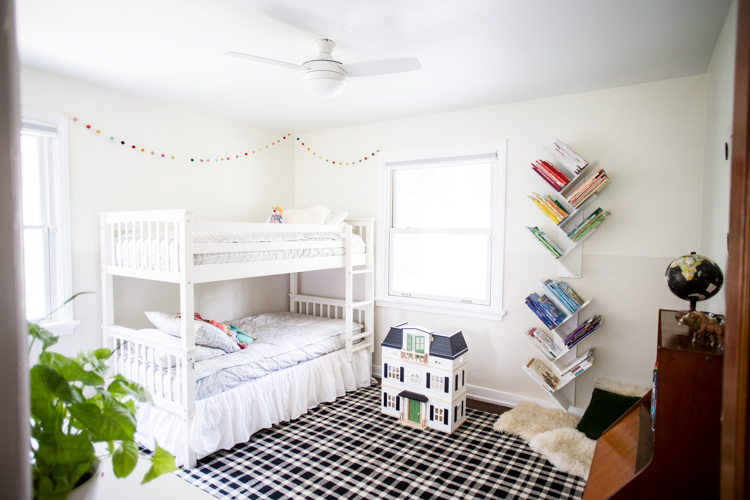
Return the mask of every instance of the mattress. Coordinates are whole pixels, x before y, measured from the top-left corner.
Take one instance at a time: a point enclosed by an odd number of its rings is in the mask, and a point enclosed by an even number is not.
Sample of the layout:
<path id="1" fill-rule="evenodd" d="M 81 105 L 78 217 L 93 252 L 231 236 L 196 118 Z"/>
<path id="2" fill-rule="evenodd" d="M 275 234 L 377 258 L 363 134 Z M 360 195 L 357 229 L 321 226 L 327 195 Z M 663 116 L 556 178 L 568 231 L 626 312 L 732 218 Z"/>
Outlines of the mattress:
<path id="1" fill-rule="evenodd" d="M 179 272 L 179 244 L 173 233 L 148 236 L 129 232 L 116 238 L 114 242 L 114 264 L 131 268 L 175 272 Z M 346 250 L 342 247 L 336 248 L 300 248 L 281 250 L 194 254 L 193 265 L 206 265 L 303 258 L 337 256 L 344 255 Z M 215 232 L 195 232 L 193 236 L 193 243 L 258 243 L 344 241 L 345 237 L 337 233 Z M 352 249 L 355 254 L 364 254 L 366 249 L 365 244 L 359 235 L 353 234 Z"/>
<path id="2" fill-rule="evenodd" d="M 195 363 L 194 372 L 196 381 L 195 400 L 204 399 L 273 373 L 345 348 L 345 320 L 333 319 L 288 312 L 280 312 L 247 317 L 227 322 L 258 339 L 243 350 Z M 123 360 L 122 373 L 127 377 L 137 381 L 159 394 L 179 396 L 179 376 L 174 369 L 156 367 L 140 358 Z M 361 333 L 363 326 L 358 323 L 353 323 L 353 334 Z"/>

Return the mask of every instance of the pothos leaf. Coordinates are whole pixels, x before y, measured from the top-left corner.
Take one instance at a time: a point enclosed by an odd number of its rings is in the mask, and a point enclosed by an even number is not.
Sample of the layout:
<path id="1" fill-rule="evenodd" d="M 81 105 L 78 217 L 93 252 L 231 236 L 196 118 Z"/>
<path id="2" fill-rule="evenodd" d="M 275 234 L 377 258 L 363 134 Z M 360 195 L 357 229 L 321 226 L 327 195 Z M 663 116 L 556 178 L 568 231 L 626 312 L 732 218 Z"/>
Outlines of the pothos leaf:
<path id="1" fill-rule="evenodd" d="M 128 476 L 136 467 L 138 460 L 138 448 L 134 441 L 123 441 L 113 454 L 112 457 L 113 470 L 117 478 L 123 478 Z"/>
<path id="2" fill-rule="evenodd" d="M 151 459 L 152 464 L 143 479 L 141 484 L 145 484 L 162 475 L 173 471 L 177 469 L 177 467 L 174 462 L 174 457 L 165 450 L 159 446 L 155 440 L 155 448 L 153 456 Z"/>
<path id="3" fill-rule="evenodd" d="M 126 379 L 118 374 L 108 387 L 107 391 L 113 395 L 120 396 L 131 396 L 141 402 L 149 402 L 152 400 L 149 392 L 141 385 Z"/>
<path id="4" fill-rule="evenodd" d="M 93 372 L 85 370 L 79 363 L 72 359 L 58 353 L 44 352 L 39 357 L 39 364 L 49 366 L 53 368 L 62 376 L 70 382 L 79 381 L 86 385 L 93 386 L 103 385 L 104 381 L 100 376 Z"/>
<path id="5" fill-rule="evenodd" d="M 34 339 L 39 339 L 42 343 L 42 352 L 46 351 L 47 348 L 57 343 L 59 339 L 55 335 L 35 323 L 28 323 L 28 329 L 29 335 Z"/>

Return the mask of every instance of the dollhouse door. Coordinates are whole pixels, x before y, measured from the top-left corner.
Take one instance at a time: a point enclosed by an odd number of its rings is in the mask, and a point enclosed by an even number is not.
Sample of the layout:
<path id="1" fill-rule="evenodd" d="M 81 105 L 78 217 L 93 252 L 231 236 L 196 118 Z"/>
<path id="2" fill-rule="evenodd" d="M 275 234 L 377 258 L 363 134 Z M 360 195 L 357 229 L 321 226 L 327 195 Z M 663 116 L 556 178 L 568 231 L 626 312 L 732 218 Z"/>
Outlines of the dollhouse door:
<path id="1" fill-rule="evenodd" d="M 413 400 L 409 400 L 409 412 L 408 416 L 409 420 L 420 424 L 420 413 L 421 405 L 419 401 Z"/>

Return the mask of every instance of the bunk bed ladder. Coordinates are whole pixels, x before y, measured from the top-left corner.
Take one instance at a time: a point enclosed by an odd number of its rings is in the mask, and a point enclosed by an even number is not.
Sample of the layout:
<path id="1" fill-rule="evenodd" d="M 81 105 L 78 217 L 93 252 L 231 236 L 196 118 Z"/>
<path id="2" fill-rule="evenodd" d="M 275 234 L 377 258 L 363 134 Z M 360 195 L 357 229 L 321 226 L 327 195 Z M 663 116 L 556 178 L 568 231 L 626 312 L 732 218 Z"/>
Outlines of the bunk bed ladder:
<path id="1" fill-rule="evenodd" d="M 372 355 L 374 351 L 374 269 L 372 240 L 374 236 L 374 222 L 370 219 L 362 226 L 357 226 L 360 232 L 360 236 L 365 236 L 367 260 L 364 269 L 354 270 L 351 264 L 351 259 L 347 259 L 346 268 L 347 312 L 351 312 L 351 320 L 347 320 L 347 353 L 350 358 L 354 352 L 364 349 L 368 350 L 368 365 L 372 374 Z M 349 308 L 353 286 L 354 276 L 365 275 L 365 297 L 363 301 L 353 302 Z M 351 331 L 351 324 L 354 318 L 353 310 L 358 310 L 357 319 L 364 327 L 364 331 L 360 335 L 352 336 Z M 351 255 L 351 226 L 347 234 L 347 256 Z M 354 345 L 353 340 L 362 339 L 360 343 Z M 361 234 L 364 229 L 365 235 Z"/>

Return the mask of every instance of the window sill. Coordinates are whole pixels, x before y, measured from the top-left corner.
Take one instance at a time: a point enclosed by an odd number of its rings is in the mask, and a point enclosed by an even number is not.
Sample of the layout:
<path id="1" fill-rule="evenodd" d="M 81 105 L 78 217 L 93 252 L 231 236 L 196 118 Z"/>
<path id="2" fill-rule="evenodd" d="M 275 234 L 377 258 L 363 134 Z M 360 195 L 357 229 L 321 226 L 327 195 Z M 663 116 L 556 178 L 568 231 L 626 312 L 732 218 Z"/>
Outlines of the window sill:
<path id="1" fill-rule="evenodd" d="M 64 336 L 73 334 L 76 326 L 80 325 L 80 320 L 60 321 L 53 321 L 50 320 L 46 321 L 42 321 L 39 325 L 45 329 L 58 336 Z"/>
<path id="2" fill-rule="evenodd" d="M 449 303 L 423 299 L 407 299 L 392 297 L 381 297 L 376 299 L 376 306 L 383 307 L 418 311 L 423 312 L 443 314 L 455 316 L 470 317 L 481 319 L 496 321 L 501 321 L 506 312 L 502 310 L 485 306 L 466 304 Z"/>

